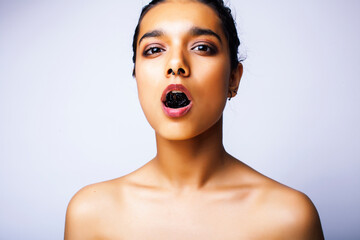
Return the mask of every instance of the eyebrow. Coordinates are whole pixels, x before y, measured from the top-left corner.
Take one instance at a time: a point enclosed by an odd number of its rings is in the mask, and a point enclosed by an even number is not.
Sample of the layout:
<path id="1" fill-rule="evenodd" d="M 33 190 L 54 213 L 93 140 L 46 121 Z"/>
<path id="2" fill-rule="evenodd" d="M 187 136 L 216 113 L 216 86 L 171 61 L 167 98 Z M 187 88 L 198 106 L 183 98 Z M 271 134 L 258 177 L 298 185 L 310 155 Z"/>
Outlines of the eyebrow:
<path id="1" fill-rule="evenodd" d="M 222 42 L 220 36 L 213 31 L 209 29 L 202 28 L 196 27 L 192 27 L 189 32 L 193 36 L 204 36 L 202 35 L 212 36 L 216 37 L 220 42 L 221 44 Z M 140 39 L 139 42 L 139 46 L 141 42 L 141 41 L 146 38 L 159 37 L 161 37 L 165 35 L 165 34 L 163 31 L 159 30 L 154 30 L 144 34 Z"/>
<path id="2" fill-rule="evenodd" d="M 222 42 L 220 36 L 213 31 L 209 29 L 207 29 L 196 27 L 194 27 L 190 29 L 190 32 L 192 36 L 203 36 L 201 35 L 213 36 L 217 38 L 220 42 L 221 44 Z"/>
<path id="3" fill-rule="evenodd" d="M 141 42 L 141 41 L 146 38 L 156 37 L 160 37 L 165 35 L 163 31 L 159 30 L 153 30 L 153 31 L 145 33 L 140 39 L 139 42 L 139 46 Z"/>

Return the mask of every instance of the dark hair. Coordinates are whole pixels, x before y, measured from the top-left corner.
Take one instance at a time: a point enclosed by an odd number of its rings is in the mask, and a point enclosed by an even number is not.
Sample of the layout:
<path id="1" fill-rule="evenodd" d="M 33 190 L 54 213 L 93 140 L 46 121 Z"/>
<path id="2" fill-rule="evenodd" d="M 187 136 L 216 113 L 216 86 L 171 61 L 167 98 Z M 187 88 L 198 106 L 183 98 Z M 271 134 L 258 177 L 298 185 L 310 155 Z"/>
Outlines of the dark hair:
<path id="1" fill-rule="evenodd" d="M 229 7 L 225 6 L 223 0 L 195 0 L 207 5 L 213 9 L 217 14 L 221 21 L 223 30 L 228 41 L 230 56 L 231 70 L 234 70 L 236 68 L 240 61 L 238 58 L 238 48 L 240 44 L 240 41 L 237 33 L 236 24 L 232 15 Z M 143 7 L 140 16 L 137 26 L 136 26 L 133 38 L 133 57 L 132 59 L 134 64 L 133 77 L 135 74 L 135 66 L 136 58 L 137 42 L 140 28 L 140 24 L 143 18 L 150 9 L 161 3 L 167 0 L 152 0 L 150 3 Z"/>

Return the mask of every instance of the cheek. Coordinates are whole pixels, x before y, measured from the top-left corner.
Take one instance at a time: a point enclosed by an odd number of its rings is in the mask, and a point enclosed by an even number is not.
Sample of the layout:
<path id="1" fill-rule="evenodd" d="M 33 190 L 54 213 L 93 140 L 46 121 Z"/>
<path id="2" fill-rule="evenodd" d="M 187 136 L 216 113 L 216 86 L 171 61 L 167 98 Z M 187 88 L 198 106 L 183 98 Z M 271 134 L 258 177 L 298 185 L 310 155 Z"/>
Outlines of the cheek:
<path id="1" fill-rule="evenodd" d="M 147 98 L 153 94 L 155 94 L 154 89 L 156 89 L 156 85 L 159 83 L 159 79 L 157 76 L 157 69 L 152 66 L 154 65 L 149 62 L 144 61 L 140 61 L 136 63 L 135 67 L 135 71 L 136 75 L 135 76 L 137 83 L 138 92 L 140 101 L 146 100 L 146 98 Z M 142 67 L 137 67 L 140 66 Z"/>
<path id="2" fill-rule="evenodd" d="M 226 60 L 220 61 L 219 60 L 207 64 L 202 65 L 202 71 L 196 71 L 200 74 L 197 78 L 199 87 L 198 86 L 199 91 L 199 95 L 203 96 L 199 100 L 203 104 L 208 105 L 209 108 L 219 108 L 219 105 L 223 107 L 225 106 L 228 91 L 230 72 L 230 70 Z"/>
<path id="3" fill-rule="evenodd" d="M 154 118 L 160 114 L 155 111 L 161 110 L 161 103 L 160 99 L 161 97 L 161 93 L 160 89 L 162 89 L 160 85 L 161 81 L 160 82 L 161 77 L 159 75 L 159 70 L 148 64 L 142 62 L 138 64 L 141 65 L 141 68 L 135 68 L 135 76 L 137 84 L 138 96 L 142 109 L 151 126 Z"/>
<path id="4" fill-rule="evenodd" d="M 153 85 L 145 81 L 137 80 L 138 97 L 142 108 L 146 116 L 148 117 L 148 113 L 152 112 L 156 106 L 157 99 L 156 92 Z"/>

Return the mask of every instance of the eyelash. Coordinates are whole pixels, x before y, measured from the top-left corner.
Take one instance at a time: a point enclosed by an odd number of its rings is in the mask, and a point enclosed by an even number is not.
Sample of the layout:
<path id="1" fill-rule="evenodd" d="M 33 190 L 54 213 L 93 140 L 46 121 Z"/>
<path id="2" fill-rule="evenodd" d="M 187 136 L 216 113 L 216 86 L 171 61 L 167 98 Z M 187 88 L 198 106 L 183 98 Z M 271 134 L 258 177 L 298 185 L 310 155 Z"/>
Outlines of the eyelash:
<path id="1" fill-rule="evenodd" d="M 200 44 L 196 46 L 191 49 L 199 52 L 202 54 L 209 55 L 213 55 L 217 53 L 217 51 L 216 47 L 212 46 L 211 46 L 208 44 Z M 204 48 L 207 50 L 201 50 L 198 48 Z"/>
<path id="2" fill-rule="evenodd" d="M 156 46 L 151 46 L 153 47 L 149 47 L 144 50 L 143 55 L 146 56 L 150 56 L 156 54 L 157 54 L 164 51 L 165 50 L 160 47 Z M 154 53 L 149 53 L 149 52 L 153 52 Z M 153 51 L 157 50 L 156 51 L 156 52 Z"/>
<path id="3" fill-rule="evenodd" d="M 199 44 L 194 47 L 190 49 L 193 50 L 197 52 L 202 55 L 206 55 L 209 56 L 213 55 L 217 53 L 217 48 L 208 44 Z M 158 46 L 152 46 L 147 48 L 146 48 L 143 53 L 143 56 L 150 56 L 161 53 L 162 52 L 166 50 Z M 202 48 L 203 50 L 200 49 Z M 205 47 L 205 51 L 204 49 Z"/>

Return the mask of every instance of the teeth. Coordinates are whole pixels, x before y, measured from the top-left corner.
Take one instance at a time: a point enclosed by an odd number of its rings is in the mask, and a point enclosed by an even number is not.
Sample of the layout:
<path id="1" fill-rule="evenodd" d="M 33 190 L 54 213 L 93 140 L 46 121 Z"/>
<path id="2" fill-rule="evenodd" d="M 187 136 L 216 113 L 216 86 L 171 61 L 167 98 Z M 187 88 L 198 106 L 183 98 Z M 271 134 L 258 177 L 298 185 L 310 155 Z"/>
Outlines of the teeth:
<path id="1" fill-rule="evenodd" d="M 183 93 L 181 91 L 173 90 L 173 91 L 170 92 L 174 93 Z"/>

